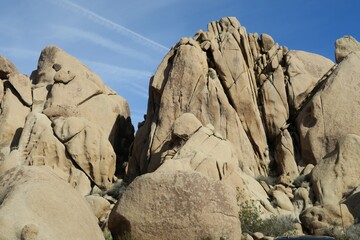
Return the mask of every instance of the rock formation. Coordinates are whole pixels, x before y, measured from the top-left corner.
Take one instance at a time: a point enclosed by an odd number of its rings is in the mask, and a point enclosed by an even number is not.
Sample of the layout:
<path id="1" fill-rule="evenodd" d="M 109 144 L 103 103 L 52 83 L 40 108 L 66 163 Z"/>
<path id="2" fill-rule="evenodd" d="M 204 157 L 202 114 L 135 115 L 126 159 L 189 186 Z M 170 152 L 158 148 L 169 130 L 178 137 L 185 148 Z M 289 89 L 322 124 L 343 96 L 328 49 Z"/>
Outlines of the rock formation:
<path id="1" fill-rule="evenodd" d="M 352 38 L 345 37 L 336 42 L 336 57 L 338 65 L 320 55 L 299 51 L 294 51 L 278 45 L 272 37 L 266 34 L 247 34 L 245 28 L 233 17 L 208 24 L 208 31 L 198 31 L 194 37 L 181 39 L 167 54 L 151 80 L 147 115 L 136 135 L 127 171 L 129 182 L 144 173 L 156 174 L 180 171 L 199 172 L 207 177 L 227 184 L 238 192 L 238 202 L 254 201 L 265 216 L 289 214 L 303 221 L 304 230 L 320 234 L 316 229 L 314 221 L 322 221 L 307 216 L 314 209 L 326 209 L 324 219 L 328 219 L 327 228 L 340 224 L 340 213 L 334 211 L 349 195 L 359 184 L 356 179 L 355 156 L 355 148 L 350 140 L 340 140 L 348 134 L 360 134 L 357 128 L 357 86 L 360 79 L 357 70 L 360 63 L 357 52 L 359 44 Z M 347 227 L 352 224 L 357 208 L 354 198 L 342 205 Z M 126 203 L 120 202 L 118 207 L 120 216 L 122 211 L 126 212 Z M 329 155 L 335 150 L 337 141 L 341 141 L 338 155 Z M 349 166 L 353 174 L 348 176 L 344 173 Z M 129 225 L 137 225 L 136 220 L 129 220 Z M 330 221 L 330 217 L 336 217 L 337 221 Z M 138 202 L 139 207 L 147 203 Z M 341 150 L 350 147 L 354 150 Z M 334 189 L 334 181 L 338 187 Z"/>
<path id="2" fill-rule="evenodd" d="M 0 58 L 0 129 L 0 181 L 2 185 L 0 206 L 1 216 L 1 239 L 12 239 L 21 235 L 23 239 L 99 239 L 103 236 L 97 222 L 104 221 L 110 210 L 110 203 L 106 200 L 91 201 L 96 218 L 83 197 L 98 189 L 108 190 L 118 177 L 122 177 L 124 169 L 123 163 L 127 161 L 129 147 L 133 140 L 133 129 L 130 118 L 130 112 L 127 102 L 104 84 L 98 76 L 76 59 L 58 48 L 52 46 L 46 48 L 41 52 L 37 69 L 32 74 L 30 78 L 18 72 L 13 64 L 4 58 Z M 7 219 L 11 216 L 22 220 L 16 223 Z M 69 192 L 67 183 L 78 191 Z M 21 203 L 22 199 L 28 199 L 26 203 Z M 9 183 L 15 174 L 16 179 Z M 72 219 L 72 213 L 78 217 Z M 104 201 L 108 203 L 104 209 Z M 66 198 L 65 205 L 62 198 Z"/>
<path id="3" fill-rule="evenodd" d="M 19 73 L 15 66 L 5 58 L 0 58 L 0 239 L 101 239 L 111 231 L 113 239 L 133 238 L 138 239 L 241 239 L 242 234 L 254 239 L 270 239 L 260 232 L 242 231 L 240 220 L 246 214 L 245 210 L 262 215 L 255 222 L 259 224 L 286 216 L 294 220 L 297 234 L 327 234 L 329 230 L 350 227 L 360 216 L 359 191 L 360 129 L 359 125 L 360 45 L 354 38 L 346 36 L 336 41 L 335 62 L 316 54 L 291 50 L 281 46 L 268 34 L 248 33 L 233 16 L 208 24 L 208 31 L 198 31 L 193 38 L 184 38 L 171 48 L 150 80 L 148 108 L 144 122 L 140 123 L 135 138 L 127 102 L 104 84 L 98 76 L 76 59 L 53 45 L 41 51 L 37 69 L 29 77 Z"/>

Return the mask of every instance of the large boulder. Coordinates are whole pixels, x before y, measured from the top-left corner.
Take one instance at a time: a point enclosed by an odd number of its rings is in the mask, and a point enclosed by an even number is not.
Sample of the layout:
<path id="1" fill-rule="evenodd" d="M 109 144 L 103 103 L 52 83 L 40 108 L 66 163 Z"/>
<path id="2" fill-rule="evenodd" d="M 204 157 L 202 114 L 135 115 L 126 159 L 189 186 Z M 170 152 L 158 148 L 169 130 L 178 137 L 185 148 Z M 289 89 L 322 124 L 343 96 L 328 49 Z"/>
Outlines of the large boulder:
<path id="1" fill-rule="evenodd" d="M 100 129 L 94 124 L 84 118 L 69 117 L 67 118 L 59 117 L 54 120 L 54 132 L 57 137 L 65 146 L 67 151 L 71 157 L 82 170 L 83 172 L 87 174 L 92 181 L 100 187 L 105 189 L 110 187 L 115 173 L 115 153 L 107 137 L 101 129 Z"/>
<path id="2" fill-rule="evenodd" d="M 360 166 L 359 162 L 360 152 L 360 136 L 349 134 L 339 140 L 335 150 L 330 153 L 321 161 L 316 165 L 311 174 L 311 181 L 315 195 L 318 201 L 323 204 L 337 204 L 347 195 L 360 185 L 360 180 L 358 177 L 360 174 Z"/>
<path id="3" fill-rule="evenodd" d="M 46 167 L 24 167 L 15 168 L 0 176 L 0 239 L 10 239 L 8 240 L 24 239 L 28 240 L 33 239 L 89 239 L 98 240 L 103 239 L 103 235 L 97 223 L 97 220 L 85 199 L 69 185 L 59 178 Z"/>
<path id="4" fill-rule="evenodd" d="M 317 164 L 328 153 L 334 150 L 338 140 L 346 135 L 351 133 L 360 135 L 360 122 L 353 119 L 360 119 L 360 104 L 358 95 L 360 90 L 360 67 L 360 53 L 352 53 L 341 62 L 326 81 L 324 85 L 305 106 L 297 118 L 297 126 L 300 139 L 301 151 L 302 160 L 307 163 Z"/>
<path id="5" fill-rule="evenodd" d="M 174 171 L 172 172 L 156 172 L 143 175 L 135 179 L 130 185 L 114 207 L 109 218 L 109 227 L 115 240 L 121 239 L 122 236 L 130 235 L 132 239 L 203 239 L 207 238 L 218 239 L 222 237 L 232 239 L 241 239 L 241 230 L 236 199 L 236 192 L 221 182 L 210 179 L 199 173 L 193 172 Z"/>
<path id="6" fill-rule="evenodd" d="M 316 206 L 308 208 L 301 213 L 300 217 L 303 227 L 310 233 L 316 235 L 324 235 L 330 233 L 328 232 L 337 227 L 343 228 L 347 228 L 354 224 L 354 218 L 349 211 L 345 204 L 327 204 L 329 205 Z"/>

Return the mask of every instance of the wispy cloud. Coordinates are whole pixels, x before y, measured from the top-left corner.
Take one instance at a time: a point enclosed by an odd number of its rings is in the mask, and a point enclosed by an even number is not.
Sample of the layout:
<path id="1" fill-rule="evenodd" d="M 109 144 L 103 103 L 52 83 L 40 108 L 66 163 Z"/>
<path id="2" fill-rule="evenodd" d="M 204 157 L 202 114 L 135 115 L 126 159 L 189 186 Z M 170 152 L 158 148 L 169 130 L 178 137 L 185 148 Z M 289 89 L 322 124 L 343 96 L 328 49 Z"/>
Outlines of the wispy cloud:
<path id="1" fill-rule="evenodd" d="M 3 56 L 4 55 L 14 58 L 27 59 L 37 59 L 39 56 L 41 51 L 37 52 L 36 51 L 23 48 L 5 47 L 0 47 L 0 52 Z"/>
<path id="2" fill-rule="evenodd" d="M 71 10 L 81 15 L 98 24 L 99 24 L 108 29 L 116 32 L 129 38 L 134 41 L 138 42 L 138 43 L 152 48 L 162 53 L 166 53 L 170 49 L 165 46 L 150 39 L 125 27 L 110 20 L 91 11 L 83 7 L 68 0 L 63 0 L 55 1 L 57 0 L 52 0 L 53 2 L 61 5 L 61 6 Z"/>
<path id="3" fill-rule="evenodd" d="M 104 37 L 96 33 L 83 30 L 83 29 L 66 26 L 57 26 L 55 25 L 51 28 L 55 30 L 58 39 L 59 37 L 64 38 L 68 38 L 68 36 L 71 36 L 71 39 L 78 38 L 93 43 L 102 47 L 123 55 L 145 62 L 150 62 L 154 60 L 150 56 L 139 51 L 122 45 Z"/>
<path id="4" fill-rule="evenodd" d="M 87 60 L 83 61 L 90 66 L 97 67 L 95 68 L 101 69 L 109 73 L 120 75 L 126 77 L 128 77 L 140 79 L 145 79 L 149 80 L 152 75 L 152 73 L 151 72 L 134 69 L 124 68 L 116 66 L 109 64 L 102 63 L 94 61 Z"/>
<path id="5" fill-rule="evenodd" d="M 148 98 L 148 89 L 149 79 L 153 75 L 149 72 L 139 70 L 124 68 L 108 64 L 87 60 L 82 61 L 93 70 L 101 75 L 103 73 L 114 78 L 105 80 L 109 83 L 112 82 L 118 82 L 122 84 L 121 87 L 126 89 L 141 97 Z"/>

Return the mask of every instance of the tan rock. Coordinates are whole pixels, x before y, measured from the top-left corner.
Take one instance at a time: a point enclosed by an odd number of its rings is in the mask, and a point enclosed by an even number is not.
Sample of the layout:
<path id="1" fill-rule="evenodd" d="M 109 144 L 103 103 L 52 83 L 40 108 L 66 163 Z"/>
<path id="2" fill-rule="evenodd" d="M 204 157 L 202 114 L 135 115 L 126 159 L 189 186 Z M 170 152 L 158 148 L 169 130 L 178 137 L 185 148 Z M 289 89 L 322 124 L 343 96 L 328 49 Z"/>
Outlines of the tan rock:
<path id="1" fill-rule="evenodd" d="M 22 167 L 8 172 L 0 177 L 0 239 L 67 239 L 103 239 L 102 233 L 97 224 L 97 221 L 86 201 L 80 195 L 80 194 L 59 178 L 46 167 Z"/>
<path id="2" fill-rule="evenodd" d="M 275 161 L 276 161 L 278 170 L 280 174 L 279 181 L 285 184 L 291 185 L 294 180 L 299 176 L 299 174 L 296 161 L 295 160 L 294 148 L 292 139 L 288 131 L 289 130 L 284 129 L 286 130 L 282 131 L 278 138 L 276 143 L 276 147 L 274 155 Z"/>
<path id="3" fill-rule="evenodd" d="M 348 209 L 346 205 L 342 204 L 337 204 L 333 205 L 328 205 L 312 207 L 305 210 L 300 216 L 303 227 L 308 230 L 312 234 L 319 235 L 323 235 L 332 228 L 339 226 L 346 228 L 354 224 L 354 219 Z"/>
<path id="4" fill-rule="evenodd" d="M 192 239 L 205 238 L 209 237 L 215 239 L 222 237 L 233 239 L 241 239 L 241 229 L 237 211 L 236 195 L 235 191 L 218 181 L 212 180 L 196 172 L 182 172 L 178 171 L 169 173 L 154 173 L 142 175 L 134 180 L 112 210 L 109 219 L 109 227 L 115 240 L 125 233 L 130 233 L 131 238 L 142 239 Z"/>
<path id="5" fill-rule="evenodd" d="M 188 140 L 184 145 L 175 150 L 175 154 L 171 159 L 167 160 L 159 167 L 158 171 L 166 172 L 180 170 L 194 170 L 202 173 L 207 176 L 216 180 L 221 180 L 228 177 L 232 172 L 238 170 L 238 162 L 236 153 L 231 143 L 228 141 L 215 136 L 213 131 L 206 127 L 200 127 Z M 189 114 L 185 114 L 178 119 L 183 119 L 183 117 L 189 117 Z M 182 123 L 185 125 L 188 123 L 184 122 Z M 197 120 L 193 114 L 192 116 Z M 176 120 L 175 125 L 178 124 Z"/>
<path id="6" fill-rule="evenodd" d="M 52 127 L 51 126 L 51 122 L 44 114 L 38 113 L 34 114 L 30 113 L 27 118 L 19 143 L 18 151 L 20 152 L 22 164 L 33 166 L 48 166 L 57 175 L 76 189 L 84 196 L 90 193 L 91 187 L 90 181 L 86 175 L 73 164 L 71 159 L 66 152 L 63 144 L 54 136 Z M 14 153 L 10 153 L 11 156 Z"/>
<path id="7" fill-rule="evenodd" d="M 264 168 L 259 172 L 265 174 L 267 171 L 267 164 L 269 163 L 268 154 L 268 149 L 265 131 L 258 107 L 257 98 L 257 86 L 254 72 L 252 68 L 253 64 L 253 60 L 250 51 L 250 46 L 248 42 L 246 31 L 231 27 L 234 19 L 224 18 L 218 23 L 222 26 L 223 32 L 213 32 L 214 38 L 210 39 L 211 45 L 212 60 L 228 98 L 230 102 L 236 111 L 247 135 L 260 161 L 259 165 Z M 210 32 L 214 31 L 214 27 L 207 30 Z M 224 41 L 217 41 L 218 37 Z M 245 41 L 240 41 L 240 39 L 246 39 Z M 238 26 L 240 24 L 236 21 Z"/>
<path id="8" fill-rule="evenodd" d="M 278 67 L 273 73 L 272 75 L 268 77 L 261 87 L 261 91 L 263 110 L 268 141 L 272 142 L 280 133 L 283 126 L 286 125 L 287 120 L 289 117 L 289 111 L 288 107 L 284 76 L 282 68 Z"/>
<path id="9" fill-rule="evenodd" d="M 289 211 L 293 211 L 294 209 L 294 208 L 288 196 L 283 192 L 279 190 L 276 190 L 272 192 L 272 195 L 276 203 L 281 209 Z"/>
<path id="10" fill-rule="evenodd" d="M 52 119 L 59 117 L 82 117 L 97 125 L 97 127 L 103 131 L 114 148 L 117 158 L 118 165 L 121 166 L 127 159 L 129 154 L 128 150 L 133 141 L 134 130 L 131 123 L 129 106 L 125 99 L 118 95 L 104 84 L 98 76 L 78 60 L 56 47 L 51 46 L 44 49 L 40 56 L 37 73 L 34 77 L 34 89 L 36 89 L 36 105 L 35 109 L 42 112 Z M 52 85 L 50 93 L 45 90 L 47 85 Z"/>
<path id="11" fill-rule="evenodd" d="M 360 119 L 360 104 L 353 100 L 358 98 L 359 86 L 359 80 L 360 71 L 358 66 L 360 65 L 360 54 L 351 53 L 345 60 L 343 60 L 333 72 L 321 90 L 317 92 L 310 102 L 308 102 L 297 118 L 297 126 L 299 134 L 301 149 L 301 155 L 305 164 L 311 163 L 315 165 L 327 154 L 334 150 L 338 140 L 348 134 L 356 134 L 360 135 L 360 126 L 359 122 L 353 119 Z"/>
<path id="12" fill-rule="evenodd" d="M 0 134 L 0 161 L 4 160 L 9 153 L 12 147 L 14 149 L 17 147 L 21 132 L 25 122 L 25 119 L 30 110 L 26 105 L 25 107 L 18 98 L 14 89 L 6 87 L 4 96 L 1 104 L 0 125 L 1 129 Z"/>
<path id="13" fill-rule="evenodd" d="M 167 158 L 162 165 L 158 168 L 156 172 L 163 172 L 167 173 L 175 171 L 186 171 L 190 172 L 195 171 L 199 172 L 204 175 L 218 181 L 222 181 L 238 192 L 239 196 L 238 201 L 245 202 L 251 199 L 255 200 L 259 203 L 259 207 L 264 213 L 276 211 L 271 206 L 266 193 L 259 183 L 252 177 L 241 171 L 238 166 L 238 158 L 235 150 L 231 142 L 219 136 L 215 133 L 212 125 L 208 125 L 199 129 L 184 143 L 182 138 L 180 142 L 172 140 L 175 147 L 167 152 Z M 193 119 L 187 112 L 185 117 Z M 177 119 L 174 125 L 178 124 L 181 126 Z M 181 121 L 182 124 L 188 124 L 184 121 Z M 181 116 L 179 119 L 183 119 Z"/>
<path id="14" fill-rule="evenodd" d="M 339 63 L 345 58 L 352 52 L 360 51 L 360 44 L 356 39 L 351 36 L 345 36 L 341 38 L 336 40 L 335 45 L 336 48 L 335 53 L 335 58 L 337 63 Z"/>
<path id="15" fill-rule="evenodd" d="M 201 123 L 193 114 L 189 113 L 185 113 L 179 117 L 174 123 L 174 128 L 173 133 L 177 136 L 182 139 L 187 139 L 199 129 L 202 125 Z"/>
<path id="16" fill-rule="evenodd" d="M 8 79 L 8 74 L 15 73 L 19 72 L 18 71 L 15 65 L 7 59 L 2 56 L 0 56 L 0 79 Z"/>
<path id="17" fill-rule="evenodd" d="M 4 87 L 3 82 L 0 82 L 0 105 L 3 99 L 4 93 Z"/>
<path id="18" fill-rule="evenodd" d="M 311 180 L 316 197 L 318 201 L 323 204 L 338 204 L 346 193 L 350 192 L 360 185 L 360 180 L 358 177 L 360 173 L 360 167 L 358 161 L 360 154 L 360 136 L 349 134 L 340 140 L 335 150 L 328 154 L 328 156 L 318 163 L 313 170 L 311 174 Z"/>
<path id="19" fill-rule="evenodd" d="M 11 84 L 19 95 L 22 101 L 29 107 L 32 105 L 32 98 L 31 83 L 29 78 L 25 75 L 24 75 L 17 73 L 13 73 L 8 75 L 10 84 Z"/>
<path id="20" fill-rule="evenodd" d="M 246 30 L 233 18 L 226 18 L 217 23 L 210 23 L 208 32 L 199 32 L 195 37 L 196 41 L 189 39 L 182 39 L 164 58 L 152 80 L 150 86 L 149 107 L 144 125 L 140 128 L 137 134 L 128 168 L 128 173 L 130 180 L 143 173 L 155 171 L 164 161 L 173 143 L 171 139 L 173 128 L 173 123 L 184 113 L 192 113 L 200 121 L 203 126 L 210 124 L 214 126 L 215 132 L 231 142 L 234 146 L 239 159 L 239 165 L 246 172 L 255 176 L 262 174 L 267 174 L 268 152 L 265 133 L 257 106 L 257 91 L 254 73 L 252 69 L 253 63 L 249 42 L 245 41 L 245 53 L 241 51 L 240 41 L 242 37 L 247 39 Z M 208 59 L 207 54 L 203 49 L 211 49 L 214 59 Z M 220 33 L 216 30 L 215 24 L 221 25 L 225 32 Z M 220 46 L 216 41 L 220 36 L 225 39 Z"/>
<path id="21" fill-rule="evenodd" d="M 85 197 L 86 201 L 90 204 L 91 209 L 92 209 L 94 214 L 99 220 L 104 217 L 106 217 L 106 215 L 110 213 L 111 208 L 110 207 L 111 204 L 104 198 L 100 196 L 92 195 L 90 195 Z"/>
<path id="22" fill-rule="evenodd" d="M 261 40 L 264 53 L 265 52 L 267 52 L 274 46 L 275 42 L 274 39 L 269 35 L 264 33 L 262 34 L 261 35 Z"/>
<path id="23" fill-rule="evenodd" d="M 94 124 L 83 118 L 77 118 L 72 117 L 68 118 L 57 119 L 54 123 L 55 124 L 54 129 L 56 129 L 55 133 L 58 138 L 63 141 L 67 151 L 73 159 L 78 165 L 88 176 L 91 179 L 101 188 L 109 188 L 113 180 L 115 169 L 115 154 L 113 149 L 105 134 Z"/>
<path id="24" fill-rule="evenodd" d="M 335 64 L 330 60 L 326 58 L 319 55 L 302 51 L 289 51 L 286 55 L 287 73 L 289 77 L 288 89 L 289 101 L 290 106 L 295 109 L 299 109 L 302 103 L 318 82 L 333 66 Z"/>

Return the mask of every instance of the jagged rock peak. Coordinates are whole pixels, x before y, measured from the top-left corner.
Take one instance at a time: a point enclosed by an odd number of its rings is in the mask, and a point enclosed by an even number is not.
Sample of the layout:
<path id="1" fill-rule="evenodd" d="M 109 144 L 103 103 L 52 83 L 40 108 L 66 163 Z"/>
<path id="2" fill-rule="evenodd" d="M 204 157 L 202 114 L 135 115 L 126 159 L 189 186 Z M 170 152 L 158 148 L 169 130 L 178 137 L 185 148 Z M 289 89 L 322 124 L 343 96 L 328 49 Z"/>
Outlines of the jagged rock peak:
<path id="1" fill-rule="evenodd" d="M 127 171 L 130 182 L 138 176 L 147 173 L 146 177 L 167 173 L 172 174 L 180 171 L 201 173 L 211 179 L 222 182 L 238 191 L 238 202 L 254 201 L 264 215 L 290 215 L 301 220 L 305 231 L 321 234 L 327 228 L 339 225 L 342 211 L 344 219 L 344 226 L 350 226 L 357 217 L 358 182 L 356 177 L 357 169 L 349 156 L 356 155 L 357 138 L 353 136 L 341 141 L 349 133 L 360 135 L 357 118 L 358 98 L 359 72 L 359 52 L 349 47 L 341 48 L 340 45 L 358 46 L 351 38 L 337 41 L 337 64 L 322 56 L 302 51 L 289 50 L 279 44 L 268 34 L 247 33 L 245 29 L 233 16 L 209 23 L 207 31 L 198 31 L 193 38 L 182 38 L 166 55 L 151 80 L 147 114 L 136 135 Z M 115 225 L 128 221 L 129 230 L 144 223 L 131 217 L 126 209 L 130 205 L 124 200 L 118 203 L 113 221 Z M 130 185 L 128 194 L 132 195 L 141 176 Z M 329 183 L 336 183 L 342 190 L 332 190 Z M 348 168 L 349 176 L 337 180 L 335 176 L 343 176 Z M 146 201 L 136 200 L 139 206 L 148 205 Z M 186 204 L 188 200 L 180 199 L 179 205 Z M 353 140 L 355 144 L 350 149 L 346 148 Z M 320 181 L 325 174 L 329 182 Z M 320 224 L 315 215 L 324 220 Z M 339 141 L 340 150 L 334 151 Z M 340 205 L 340 215 L 337 207 L 340 202 L 345 202 Z M 114 228 L 114 234 L 120 233 Z"/>
<path id="2" fill-rule="evenodd" d="M 297 175 L 294 151 L 290 134 L 286 132 L 305 100 L 317 83 L 334 64 L 329 60 L 318 55 L 297 51 L 288 51 L 286 47 L 279 46 L 269 34 L 247 34 L 246 29 L 233 17 L 228 17 L 208 24 L 208 32 L 198 31 L 193 38 L 183 38 L 170 51 L 165 57 L 151 81 L 147 117 L 145 121 L 139 129 L 134 145 L 128 173 L 131 178 L 143 173 L 154 171 L 169 157 L 165 152 L 173 152 L 175 142 L 171 139 L 174 121 L 184 113 L 189 112 L 195 115 L 205 127 L 208 123 L 214 126 L 215 132 L 219 133 L 233 144 L 236 151 L 241 169 L 253 176 L 272 174 L 273 170 L 281 173 L 285 176 L 292 172 L 291 180 Z M 281 169 L 270 169 L 275 155 Z M 289 149 L 283 149 L 285 140 Z M 280 164 L 286 160 L 287 164 Z"/>

